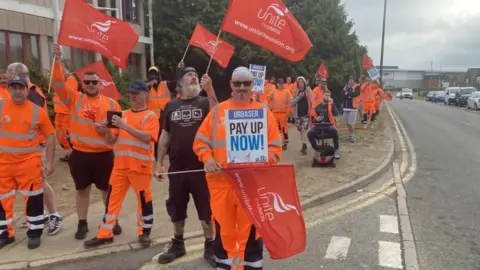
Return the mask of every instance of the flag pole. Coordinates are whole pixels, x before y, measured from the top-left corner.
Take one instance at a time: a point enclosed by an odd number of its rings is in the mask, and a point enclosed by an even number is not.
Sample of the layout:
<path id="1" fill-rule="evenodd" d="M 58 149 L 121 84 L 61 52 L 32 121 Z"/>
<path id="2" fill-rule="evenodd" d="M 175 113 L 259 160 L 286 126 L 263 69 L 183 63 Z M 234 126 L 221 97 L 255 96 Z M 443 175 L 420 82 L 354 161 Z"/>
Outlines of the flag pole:
<path id="1" fill-rule="evenodd" d="M 181 61 L 182 62 L 183 62 L 190 47 L 190 43 L 189 43 L 186 48 L 182 58 Z"/>
<path id="2" fill-rule="evenodd" d="M 210 58 L 205 74 L 208 74 L 209 69 L 214 55 L 217 49 L 218 43 L 218 41 L 222 32 L 222 30 L 220 29 L 217 36 L 216 40 L 216 44 L 215 49 L 210 57 Z"/>

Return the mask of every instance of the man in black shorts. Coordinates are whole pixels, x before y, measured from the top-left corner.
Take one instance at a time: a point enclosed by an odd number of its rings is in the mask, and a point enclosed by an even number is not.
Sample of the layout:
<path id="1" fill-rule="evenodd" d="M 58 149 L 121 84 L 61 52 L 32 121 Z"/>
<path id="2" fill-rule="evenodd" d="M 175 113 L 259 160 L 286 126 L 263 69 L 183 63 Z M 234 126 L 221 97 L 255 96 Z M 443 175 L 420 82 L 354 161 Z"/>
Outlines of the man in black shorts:
<path id="1" fill-rule="evenodd" d="M 160 137 L 157 163 L 156 168 L 156 175 L 163 179 L 159 174 L 164 172 L 163 161 L 167 151 L 169 155 L 169 172 L 174 172 L 194 170 L 203 170 L 204 166 L 198 159 L 193 151 L 193 143 L 198 129 L 211 108 L 218 103 L 209 76 L 204 74 L 199 85 L 197 72 L 194 68 L 188 67 L 178 71 L 178 83 L 181 97 L 170 101 L 165 107 L 162 123 L 162 132 Z M 188 204 L 191 193 L 193 198 L 204 233 L 205 239 L 205 245 L 204 258 L 214 267 L 216 266 L 213 250 L 213 229 L 211 220 L 210 197 L 204 171 L 199 172 L 183 173 L 169 175 L 169 197 L 165 205 L 174 227 L 174 237 L 168 250 L 159 256 L 158 263 L 167 264 L 186 254 L 183 236 Z M 207 92 L 207 97 L 199 96 L 202 88 Z"/>

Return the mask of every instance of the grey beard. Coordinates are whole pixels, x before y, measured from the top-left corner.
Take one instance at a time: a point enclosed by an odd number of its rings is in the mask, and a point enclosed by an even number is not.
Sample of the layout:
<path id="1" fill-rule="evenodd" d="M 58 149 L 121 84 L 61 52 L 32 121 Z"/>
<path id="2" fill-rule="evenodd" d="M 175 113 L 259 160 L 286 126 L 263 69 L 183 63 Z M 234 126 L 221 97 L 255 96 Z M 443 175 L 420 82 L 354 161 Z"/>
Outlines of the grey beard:
<path id="1" fill-rule="evenodd" d="M 182 96 L 186 97 L 187 98 L 192 98 L 196 97 L 200 94 L 201 90 L 201 89 L 200 85 L 196 84 L 197 85 L 189 85 L 182 88 L 181 92 Z"/>

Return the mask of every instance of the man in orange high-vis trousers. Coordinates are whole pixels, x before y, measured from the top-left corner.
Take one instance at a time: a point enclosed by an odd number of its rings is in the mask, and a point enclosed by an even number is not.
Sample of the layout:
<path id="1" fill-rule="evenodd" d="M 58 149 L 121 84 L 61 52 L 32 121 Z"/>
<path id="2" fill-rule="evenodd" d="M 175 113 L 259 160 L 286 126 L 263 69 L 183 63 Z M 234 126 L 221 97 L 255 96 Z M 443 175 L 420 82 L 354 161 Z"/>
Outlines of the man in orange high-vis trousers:
<path id="1" fill-rule="evenodd" d="M 47 158 L 46 169 L 46 174 L 50 176 L 53 171 L 53 161 L 55 149 L 55 131 L 48 117 L 47 112 L 26 99 L 29 91 L 27 81 L 20 77 L 15 76 L 8 81 L 8 89 L 12 98 L 6 99 L 0 99 L 0 248 L 13 242 L 15 238 L 12 224 L 14 211 L 13 207 L 16 192 L 22 193 L 26 204 L 26 211 L 28 231 L 27 230 L 28 241 L 27 245 L 30 250 L 40 247 L 40 239 L 44 226 L 44 217 L 43 188 L 41 159 L 40 134 L 46 138 L 46 154 Z"/>
<path id="2" fill-rule="evenodd" d="M 102 128 L 106 129 L 107 141 L 114 144 L 114 165 L 109 184 L 109 189 L 107 195 L 105 215 L 96 236 L 84 243 L 85 248 L 90 248 L 113 242 L 113 232 L 123 201 L 131 185 L 138 198 L 137 231 L 139 242 L 144 247 L 150 246 L 151 242 L 150 235 L 153 224 L 153 212 L 151 182 L 154 157 L 154 142 L 158 139 L 159 122 L 155 113 L 147 109 L 147 101 L 149 93 L 149 88 L 145 82 L 138 80 L 132 83 L 128 89 L 131 104 L 132 108 L 123 112 L 121 116 L 113 116 L 111 122 L 117 129 L 107 129 L 107 121 L 102 122 Z"/>
<path id="3" fill-rule="evenodd" d="M 64 150 L 65 154 L 64 156 L 60 158 L 61 161 L 68 162 L 68 158 L 72 150 L 70 144 L 68 140 L 68 132 L 70 116 L 70 112 L 68 107 L 64 103 L 69 101 L 64 101 L 59 99 L 58 95 L 54 94 L 53 97 L 53 101 L 55 116 L 55 126 L 57 133 L 57 140 Z M 66 87 L 75 91 L 78 91 L 78 83 L 75 77 L 71 74 L 66 76 L 65 83 L 66 83 Z"/>
<path id="4" fill-rule="evenodd" d="M 237 269 L 262 269 L 263 255 L 263 243 L 252 222 L 244 211 L 239 198 L 227 177 L 221 173 L 222 167 L 227 165 L 225 118 L 226 110 L 233 109 L 251 109 L 266 108 L 263 104 L 250 100 L 253 83 L 253 76 L 247 67 L 238 67 L 233 72 L 230 84 L 233 91 L 232 98 L 217 105 L 211 110 L 198 130 L 193 146 L 193 150 L 201 161 L 205 164 L 206 176 L 210 193 L 212 214 L 215 224 L 215 253 L 217 265 L 217 269 L 231 269 L 235 258 L 240 257 L 240 265 Z M 281 137 L 277 127 L 277 122 L 271 110 L 266 110 L 269 160 L 269 164 L 276 164 L 281 159 Z"/>
<path id="5" fill-rule="evenodd" d="M 365 83 L 361 86 L 361 99 L 363 102 L 362 112 L 364 117 L 363 120 L 364 128 L 368 128 L 369 124 L 371 127 L 372 121 L 372 117 L 375 112 L 375 102 L 376 90 L 372 85 L 370 77 L 367 76 L 365 79 Z"/>
<path id="6" fill-rule="evenodd" d="M 376 83 L 372 85 L 373 90 L 374 88 L 375 101 L 374 105 L 375 109 L 375 111 L 372 116 L 371 121 L 371 128 L 373 128 L 374 123 L 380 111 L 381 107 L 382 101 L 385 97 L 385 95 L 383 89 Z"/>
<path id="7" fill-rule="evenodd" d="M 69 157 L 69 165 L 71 175 L 75 183 L 76 193 L 76 208 L 79 221 L 75 235 L 76 240 L 85 239 L 89 230 L 87 220 L 91 185 L 94 184 L 102 193 L 105 202 L 114 160 L 113 145 L 107 142 L 105 131 L 102 127 L 102 122 L 107 116 L 107 111 L 113 111 L 120 112 L 121 108 L 115 100 L 100 94 L 100 77 L 96 72 L 90 71 L 84 73 L 82 79 L 82 87 L 84 94 L 66 87 L 64 76 L 64 70 L 61 61 L 62 52 L 59 45 L 54 43 L 53 47 L 55 63 L 54 64 L 52 80 L 52 87 L 55 92 L 70 110 L 69 138 L 73 149 Z M 117 221 L 114 231 L 115 236 L 121 234 L 122 230 Z"/>
<path id="8" fill-rule="evenodd" d="M 46 140 L 44 136 L 39 136 L 41 151 L 42 178 L 44 187 L 44 199 L 45 207 L 48 211 L 49 215 L 44 217 L 49 223 L 48 235 L 56 235 L 61 229 L 63 220 L 57 209 L 54 190 L 47 180 L 46 169 Z M 28 92 L 27 99 L 34 104 L 44 109 L 44 111 L 48 112 L 47 105 L 47 100 L 43 92 L 38 86 L 31 83 L 29 76 L 29 69 L 25 64 L 17 62 L 10 64 L 7 68 L 7 75 L 11 78 L 17 76 L 25 80 L 28 85 Z M 27 227 L 27 219 L 21 226 Z"/>
<path id="9" fill-rule="evenodd" d="M 292 98 L 290 91 L 284 88 L 284 82 L 281 78 L 277 80 L 277 89 L 270 94 L 268 103 L 270 109 L 273 113 L 276 119 L 277 119 L 278 127 L 283 139 L 283 147 L 282 145 L 283 150 L 287 150 L 288 145 L 289 141 L 288 136 L 288 116 L 290 105 Z"/>

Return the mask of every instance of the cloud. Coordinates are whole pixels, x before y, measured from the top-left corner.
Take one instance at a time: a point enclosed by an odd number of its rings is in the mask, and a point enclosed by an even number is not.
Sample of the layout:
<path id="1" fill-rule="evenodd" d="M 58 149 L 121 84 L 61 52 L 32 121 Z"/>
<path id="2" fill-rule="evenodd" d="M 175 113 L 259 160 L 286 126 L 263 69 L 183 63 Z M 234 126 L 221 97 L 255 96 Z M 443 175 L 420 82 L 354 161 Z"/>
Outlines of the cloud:
<path id="1" fill-rule="evenodd" d="M 480 52 L 477 52 L 480 47 L 480 27 L 480 1 L 476 0 L 405 0 L 399 1 L 389 0 L 387 6 L 387 15 L 385 36 L 384 65 L 393 65 L 408 69 L 429 69 L 432 61 L 435 69 L 463 69 L 480 66 Z M 343 0 L 350 19 L 355 23 L 355 28 L 361 44 L 368 47 L 369 53 L 375 64 L 379 64 L 380 60 L 383 10 L 383 0 Z"/>

